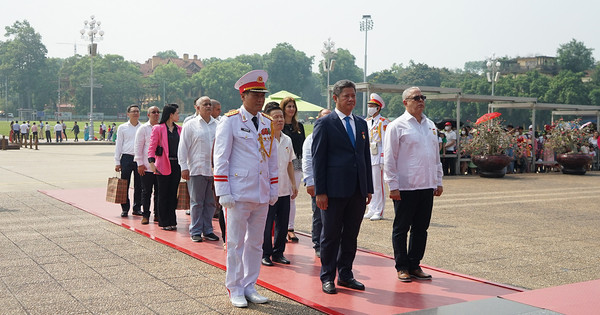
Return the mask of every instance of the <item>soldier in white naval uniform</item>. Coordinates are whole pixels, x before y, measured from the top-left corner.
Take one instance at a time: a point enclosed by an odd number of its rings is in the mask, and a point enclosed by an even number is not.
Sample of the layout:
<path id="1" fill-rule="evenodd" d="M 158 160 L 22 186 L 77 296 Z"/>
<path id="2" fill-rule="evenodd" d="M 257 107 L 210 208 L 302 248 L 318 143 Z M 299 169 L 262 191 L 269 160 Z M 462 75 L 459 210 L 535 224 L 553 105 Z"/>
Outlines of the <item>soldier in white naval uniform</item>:
<path id="1" fill-rule="evenodd" d="M 368 117 L 366 120 L 369 131 L 372 170 L 374 191 L 371 202 L 368 206 L 368 211 L 364 217 L 374 221 L 383 219 L 385 203 L 385 189 L 383 179 L 383 166 L 384 162 L 383 153 L 383 141 L 389 120 L 380 115 L 380 111 L 385 107 L 385 103 L 381 97 L 375 93 L 371 93 L 368 105 Z"/>
<path id="2" fill-rule="evenodd" d="M 220 203 L 225 208 L 227 256 L 226 284 L 232 304 L 237 307 L 247 307 L 247 301 L 254 303 L 265 303 L 269 300 L 256 292 L 255 285 L 261 265 L 263 236 L 269 204 L 274 205 L 278 198 L 278 181 L 277 144 L 272 141 L 271 119 L 259 112 L 264 104 L 266 89 L 265 85 L 268 75 L 264 70 L 255 70 L 243 75 L 234 86 L 240 91 L 243 104 L 239 109 L 228 112 L 221 120 L 217 128 L 214 149 L 214 176 L 216 195 L 220 197 Z"/>

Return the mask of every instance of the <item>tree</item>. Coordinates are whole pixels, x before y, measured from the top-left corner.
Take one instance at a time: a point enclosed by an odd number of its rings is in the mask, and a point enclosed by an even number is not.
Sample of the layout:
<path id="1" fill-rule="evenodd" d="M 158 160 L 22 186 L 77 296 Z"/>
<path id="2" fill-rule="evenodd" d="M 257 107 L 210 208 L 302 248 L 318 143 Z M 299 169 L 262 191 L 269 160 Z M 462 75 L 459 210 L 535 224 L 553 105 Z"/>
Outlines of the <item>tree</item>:
<path id="1" fill-rule="evenodd" d="M 168 50 L 164 51 L 158 52 L 157 51 L 156 56 L 161 58 L 164 59 L 175 58 L 179 58 L 177 53 L 173 50 Z"/>
<path id="2" fill-rule="evenodd" d="M 186 92 L 189 88 L 191 84 L 191 80 L 187 76 L 186 71 L 173 63 L 169 63 L 156 67 L 149 80 L 154 88 L 154 93 L 161 101 L 158 105 L 162 106 L 165 103 L 178 103 L 180 110 L 182 113 L 186 111 L 186 106 L 188 102 L 186 102 Z"/>
<path id="3" fill-rule="evenodd" d="M 234 87 L 235 84 L 240 77 L 252 69 L 250 65 L 242 63 L 233 59 L 212 62 L 197 73 L 192 76 L 192 80 L 197 85 L 201 85 L 203 90 L 202 94 L 218 100 L 221 102 L 223 112 L 237 108 L 241 105 L 240 94 Z"/>
<path id="4" fill-rule="evenodd" d="M 36 89 L 35 82 L 40 82 L 38 78 L 45 64 L 47 50 L 41 41 L 41 35 L 35 31 L 28 21 L 17 21 L 11 26 L 5 28 L 6 32 L 5 37 L 10 38 L 0 46 L 0 74 L 14 84 L 14 92 L 19 94 L 19 107 L 32 108 L 32 100 Z"/>
<path id="5" fill-rule="evenodd" d="M 569 70 L 561 70 L 557 76 L 552 78 L 549 85 L 549 88 L 545 95 L 545 101 L 550 103 L 573 104 L 579 104 L 584 105 L 590 103 L 588 97 L 589 93 L 588 89 L 581 80 L 583 73 L 579 72 L 575 73 Z"/>
<path id="6" fill-rule="evenodd" d="M 481 74 L 485 73 L 487 69 L 486 62 L 487 61 L 482 60 L 480 61 L 471 61 L 465 62 L 464 67 L 464 71 L 468 73 Z"/>
<path id="7" fill-rule="evenodd" d="M 286 90 L 295 93 L 300 93 L 309 82 L 311 75 L 311 69 L 313 61 L 313 57 L 307 57 L 305 53 L 297 50 L 291 45 L 287 43 L 279 43 L 264 58 L 265 64 L 265 69 L 269 75 L 267 83 L 269 89 L 275 92 L 281 90 Z"/>
<path id="8" fill-rule="evenodd" d="M 241 62 L 241 63 L 250 65 L 251 69 L 255 70 L 260 69 L 264 69 L 266 68 L 265 63 L 266 54 L 265 56 L 255 53 L 256 54 L 248 55 L 240 55 L 234 58 L 237 61 Z"/>
<path id="9" fill-rule="evenodd" d="M 565 70 L 569 70 L 573 72 L 581 72 L 590 69 L 594 64 L 594 59 L 592 55 L 593 48 L 587 48 L 583 42 L 579 42 L 573 38 L 569 43 L 564 44 L 560 45 L 557 51 L 557 61 L 561 68 Z"/>

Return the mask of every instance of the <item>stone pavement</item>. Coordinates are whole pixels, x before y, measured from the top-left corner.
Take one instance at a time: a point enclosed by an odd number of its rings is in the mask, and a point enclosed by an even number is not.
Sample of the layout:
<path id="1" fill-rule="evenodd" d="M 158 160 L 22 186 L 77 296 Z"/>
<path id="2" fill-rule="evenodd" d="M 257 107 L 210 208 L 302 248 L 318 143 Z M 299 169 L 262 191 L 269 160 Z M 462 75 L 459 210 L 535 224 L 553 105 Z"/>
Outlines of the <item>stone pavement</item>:
<path id="1" fill-rule="evenodd" d="M 0 283 L 0 314 L 22 314 L 109 313 L 140 314 L 232 313 L 311 314 L 318 312 L 265 289 L 259 290 L 273 301 L 266 305 L 251 305 L 247 310 L 235 309 L 230 305 L 225 292 L 223 271 L 129 230 L 120 227 L 44 195 L 36 190 L 105 187 L 107 178 L 115 175 L 112 155 L 114 146 L 65 145 L 42 146 L 38 151 L 26 149 L 0 152 Z M 424 264 L 500 283 L 531 289 L 548 287 L 600 278 L 600 193 L 600 173 L 591 172 L 584 176 L 569 176 L 556 173 L 511 175 L 503 179 L 485 179 L 473 176 L 447 177 L 444 181 L 444 195 L 436 199 Z M 389 255 L 393 254 L 391 243 L 392 205 L 388 200 L 384 221 L 363 221 L 359 241 L 360 247 Z M 299 197 L 296 230 L 310 232 L 310 201 L 303 190 Z"/>

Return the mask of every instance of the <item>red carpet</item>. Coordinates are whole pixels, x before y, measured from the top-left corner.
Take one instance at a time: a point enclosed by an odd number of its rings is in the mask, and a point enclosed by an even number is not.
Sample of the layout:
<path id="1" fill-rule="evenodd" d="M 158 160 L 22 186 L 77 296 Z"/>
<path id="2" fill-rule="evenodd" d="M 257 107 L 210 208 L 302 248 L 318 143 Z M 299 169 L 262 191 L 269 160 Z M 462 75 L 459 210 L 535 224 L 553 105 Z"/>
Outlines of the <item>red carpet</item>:
<path id="1" fill-rule="evenodd" d="M 366 287 L 366 291 L 357 291 L 338 287 L 338 295 L 328 295 L 322 292 L 319 278 L 320 262 L 315 256 L 309 236 L 299 234 L 300 242 L 286 246 L 286 256 L 293 264 L 285 266 L 262 267 L 258 284 L 266 288 L 311 307 L 330 314 L 389 314 L 420 310 L 500 296 L 506 296 L 521 290 L 433 268 L 427 267 L 425 271 L 432 274 L 434 281 L 414 281 L 410 283 L 403 283 L 397 280 L 393 259 L 381 254 L 364 251 L 358 251 L 354 264 L 354 274 L 356 279 L 364 283 Z M 226 254 L 221 241 L 196 243 L 191 241 L 188 233 L 189 217 L 182 211 L 178 211 L 178 228 L 177 232 L 163 231 L 156 224 L 140 225 L 140 217 L 130 215 L 128 218 L 120 218 L 121 206 L 105 202 L 105 188 L 62 190 L 43 191 L 43 193 L 114 223 L 137 232 L 224 270 Z M 214 220 L 215 234 L 219 235 L 218 221 Z"/>

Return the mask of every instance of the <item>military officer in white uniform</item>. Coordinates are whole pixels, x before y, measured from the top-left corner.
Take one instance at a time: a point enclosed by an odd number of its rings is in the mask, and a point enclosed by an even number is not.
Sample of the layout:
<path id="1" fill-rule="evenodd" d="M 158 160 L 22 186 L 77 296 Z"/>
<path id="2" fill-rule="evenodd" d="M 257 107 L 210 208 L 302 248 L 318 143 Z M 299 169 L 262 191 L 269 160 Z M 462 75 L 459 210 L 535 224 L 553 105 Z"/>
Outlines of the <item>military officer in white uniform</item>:
<path id="1" fill-rule="evenodd" d="M 369 131 L 372 170 L 374 191 L 371 202 L 368 206 L 368 211 L 364 217 L 374 221 L 383 219 L 385 203 L 385 191 L 383 179 L 383 166 L 384 162 L 383 153 L 383 141 L 389 120 L 380 115 L 380 111 L 385 107 L 385 103 L 381 97 L 376 93 L 372 93 L 368 102 L 368 117 L 366 120 Z"/>
<path id="2" fill-rule="evenodd" d="M 226 113 L 217 127 L 214 149 L 214 178 L 216 193 L 220 198 L 220 204 L 225 208 L 227 256 L 226 284 L 232 304 L 237 307 L 247 307 L 247 301 L 254 303 L 266 303 L 269 299 L 257 293 L 255 286 L 261 265 L 263 236 L 269 204 L 274 205 L 278 198 L 278 180 L 277 145 L 273 138 L 270 118 L 260 113 L 265 101 L 267 74 L 265 70 L 253 70 L 241 77 L 235 84 L 235 88 L 239 90 L 243 105 L 238 109 Z"/>

